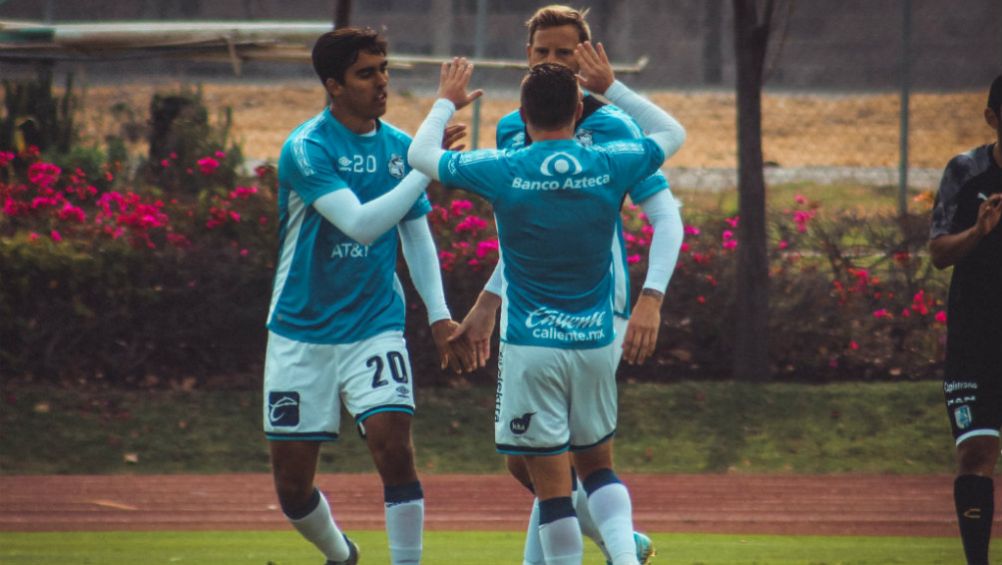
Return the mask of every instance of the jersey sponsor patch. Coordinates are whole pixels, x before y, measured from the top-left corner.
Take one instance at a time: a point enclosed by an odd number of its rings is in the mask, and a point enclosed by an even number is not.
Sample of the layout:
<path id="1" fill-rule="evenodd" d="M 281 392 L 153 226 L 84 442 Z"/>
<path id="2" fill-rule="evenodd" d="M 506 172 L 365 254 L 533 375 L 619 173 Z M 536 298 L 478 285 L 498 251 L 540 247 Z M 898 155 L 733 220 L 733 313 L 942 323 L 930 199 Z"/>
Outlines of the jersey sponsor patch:
<path id="1" fill-rule="evenodd" d="M 535 412 L 524 413 L 522 416 L 513 418 L 509 423 L 509 428 L 512 433 L 516 435 L 523 435 L 528 431 L 532 418 L 535 414 Z"/>
<path id="2" fill-rule="evenodd" d="M 272 391 L 269 393 L 268 408 L 269 421 L 272 426 L 280 427 L 293 427 L 298 426 L 300 418 L 300 396 L 298 392 L 290 391 Z"/>
<path id="3" fill-rule="evenodd" d="M 970 407 L 967 405 L 958 406 L 954 411 L 954 416 L 958 429 L 965 429 L 971 426 L 973 420 Z"/>

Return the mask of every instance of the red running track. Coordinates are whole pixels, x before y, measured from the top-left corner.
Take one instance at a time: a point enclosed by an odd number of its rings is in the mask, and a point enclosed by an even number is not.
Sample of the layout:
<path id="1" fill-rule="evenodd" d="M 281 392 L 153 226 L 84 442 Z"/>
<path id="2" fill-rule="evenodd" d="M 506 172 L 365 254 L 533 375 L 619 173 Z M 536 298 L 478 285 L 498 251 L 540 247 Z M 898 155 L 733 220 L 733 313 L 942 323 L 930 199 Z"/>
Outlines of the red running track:
<path id="1" fill-rule="evenodd" d="M 636 526 L 642 531 L 754 534 L 957 536 L 950 476 L 834 475 L 625 475 L 621 476 L 632 493 Z M 277 506 L 269 474 L 223 474 L 211 475 L 0 476 L 0 531 L 189 530 L 269 530 L 289 527 Z M 426 528 L 433 530 L 523 530 L 532 497 L 509 477 L 493 475 L 426 475 L 421 478 L 426 498 Z M 318 484 L 329 498 L 339 524 L 346 529 L 383 529 L 382 487 L 375 474 L 320 474 Z M 1002 489 L 997 489 L 996 507 L 1002 508 Z"/>

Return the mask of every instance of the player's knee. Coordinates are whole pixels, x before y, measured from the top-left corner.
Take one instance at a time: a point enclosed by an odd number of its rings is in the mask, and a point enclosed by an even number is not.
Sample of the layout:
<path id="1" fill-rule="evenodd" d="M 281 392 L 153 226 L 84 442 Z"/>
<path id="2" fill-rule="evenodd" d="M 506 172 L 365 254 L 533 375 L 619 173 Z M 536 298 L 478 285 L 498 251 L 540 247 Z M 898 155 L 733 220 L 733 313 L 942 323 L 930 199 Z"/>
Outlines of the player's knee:
<path id="1" fill-rule="evenodd" d="M 275 477 L 275 483 L 276 493 L 283 511 L 287 515 L 293 516 L 302 514 L 304 509 L 310 506 L 316 492 L 314 486 L 310 483 L 288 477 Z"/>
<path id="2" fill-rule="evenodd" d="M 977 443 L 965 443 L 958 447 L 958 473 L 964 475 L 971 474 L 975 475 L 988 476 L 992 475 L 998 458 L 998 451 L 990 446 Z"/>

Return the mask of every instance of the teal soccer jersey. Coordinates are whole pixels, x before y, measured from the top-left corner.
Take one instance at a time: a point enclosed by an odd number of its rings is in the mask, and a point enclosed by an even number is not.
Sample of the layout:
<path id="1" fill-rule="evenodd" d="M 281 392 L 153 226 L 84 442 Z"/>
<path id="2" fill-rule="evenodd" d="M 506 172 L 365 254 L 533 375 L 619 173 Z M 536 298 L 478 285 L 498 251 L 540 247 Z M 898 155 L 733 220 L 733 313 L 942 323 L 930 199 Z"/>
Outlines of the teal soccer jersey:
<path id="1" fill-rule="evenodd" d="M 446 152 L 439 164 L 439 175 L 444 185 L 466 189 L 487 199 L 493 206 L 504 264 L 502 291 L 505 302 L 501 319 L 501 338 L 511 344 L 575 349 L 600 347 L 611 343 L 615 335 L 612 327 L 613 305 L 612 244 L 623 199 L 629 189 L 658 169 L 666 156 L 659 146 L 648 138 L 585 147 L 574 140 L 538 141 L 520 150 L 483 150 L 464 153 Z"/>
<path id="2" fill-rule="evenodd" d="M 584 146 L 628 139 L 641 139 L 644 134 L 633 118 L 615 106 L 601 103 L 594 96 L 588 95 L 584 97 L 584 114 L 575 126 L 575 138 Z M 617 315 L 628 318 L 632 307 L 626 249 L 621 218 L 617 216 L 616 243 L 614 273 L 614 308 Z M 525 125 L 518 110 L 501 117 L 496 130 L 496 147 L 500 149 L 518 149 L 532 143 L 525 130 Z M 628 193 L 632 202 L 639 203 L 658 192 L 669 189 L 669 184 L 664 174 L 658 169 L 653 174 L 630 187 Z"/>
<path id="3" fill-rule="evenodd" d="M 309 343 L 335 344 L 356 342 L 386 331 L 403 329 L 405 314 L 402 290 L 395 272 L 398 244 L 397 229 L 392 228 L 368 246 L 353 240 L 324 218 L 312 205 L 320 197 L 338 190 L 351 190 L 363 204 L 391 190 L 410 170 L 406 157 L 411 137 L 389 124 L 377 120 L 377 129 L 373 135 L 359 135 L 345 128 L 326 110 L 293 130 L 283 146 L 278 165 L 279 187 L 279 255 L 267 325 L 270 330 L 286 338 Z M 419 218 L 432 210 L 427 197 L 422 195 L 403 220 Z"/>

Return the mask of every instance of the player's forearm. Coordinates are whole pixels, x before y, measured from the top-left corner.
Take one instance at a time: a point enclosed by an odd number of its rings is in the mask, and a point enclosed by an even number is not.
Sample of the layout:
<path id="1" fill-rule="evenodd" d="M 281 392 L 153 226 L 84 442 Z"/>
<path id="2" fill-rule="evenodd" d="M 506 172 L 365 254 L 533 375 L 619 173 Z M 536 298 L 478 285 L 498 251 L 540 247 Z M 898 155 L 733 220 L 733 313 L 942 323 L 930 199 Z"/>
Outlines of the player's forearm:
<path id="1" fill-rule="evenodd" d="M 934 266 L 941 270 L 954 265 L 968 255 L 976 248 L 982 237 L 976 225 L 967 230 L 954 234 L 943 235 L 931 240 L 929 244 L 930 255 Z"/>
<path id="2" fill-rule="evenodd" d="M 639 204 L 647 216 L 654 230 L 648 253 L 648 269 L 643 288 L 655 291 L 661 295 L 666 291 L 677 262 L 683 239 L 684 228 L 677 202 L 667 189 L 656 193 Z"/>
<path id="3" fill-rule="evenodd" d="M 637 122 L 662 149 L 667 159 L 677 152 L 684 142 L 686 137 L 685 128 L 672 116 L 649 100 L 633 91 L 617 79 L 603 94 L 612 102 L 633 117 Z"/>
<path id="4" fill-rule="evenodd" d="M 393 189 L 377 198 L 362 204 L 351 190 L 339 190 L 325 195 L 315 201 L 313 206 L 322 216 L 351 238 L 364 245 L 370 244 L 401 220 L 413 206 L 416 199 L 423 193 L 429 182 L 427 177 L 416 171 L 412 171 Z"/>
<path id="5" fill-rule="evenodd" d="M 455 112 L 455 106 L 451 101 L 444 99 L 439 99 L 434 104 L 428 115 L 416 132 L 408 152 L 408 160 L 412 166 L 435 180 L 440 180 L 438 172 L 438 165 L 445 152 L 441 147 L 443 132 L 448 121 Z"/>
<path id="6" fill-rule="evenodd" d="M 445 302 L 440 266 L 433 238 L 426 219 L 423 217 L 418 219 L 402 222 L 399 226 L 402 251 L 409 270 L 412 281 L 426 307 L 430 324 L 440 320 L 451 319 L 451 314 Z"/>

